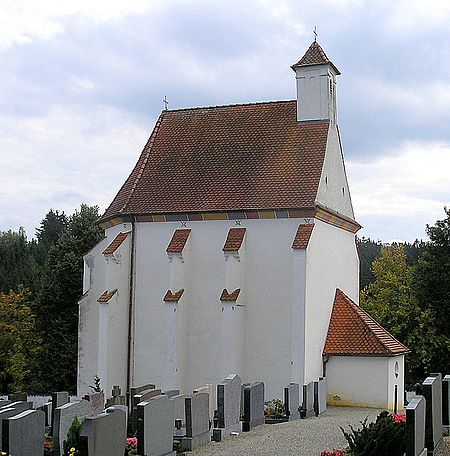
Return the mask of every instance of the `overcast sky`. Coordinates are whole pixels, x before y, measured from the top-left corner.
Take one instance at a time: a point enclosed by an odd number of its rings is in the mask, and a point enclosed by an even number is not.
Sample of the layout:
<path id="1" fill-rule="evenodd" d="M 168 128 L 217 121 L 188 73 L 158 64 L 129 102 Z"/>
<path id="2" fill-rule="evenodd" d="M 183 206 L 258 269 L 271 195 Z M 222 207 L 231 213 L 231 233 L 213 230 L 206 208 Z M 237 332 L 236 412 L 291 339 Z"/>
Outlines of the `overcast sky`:
<path id="1" fill-rule="evenodd" d="M 342 74 L 338 80 L 338 112 L 350 187 L 357 220 L 365 227 L 359 235 L 387 241 L 426 238 L 424 226 L 444 217 L 443 207 L 450 204 L 450 1 L 427 1 L 287 0 L 188 1 L 100 0 L 1 0 L 0 13 L 0 230 L 24 228 L 30 238 L 50 207 L 70 214 L 83 202 L 106 209 L 134 165 L 163 106 L 162 99 L 167 94 L 170 108 L 288 99 L 295 98 L 295 78 L 290 66 L 299 59 L 313 40 L 312 30 L 317 26 L 319 43 Z"/>

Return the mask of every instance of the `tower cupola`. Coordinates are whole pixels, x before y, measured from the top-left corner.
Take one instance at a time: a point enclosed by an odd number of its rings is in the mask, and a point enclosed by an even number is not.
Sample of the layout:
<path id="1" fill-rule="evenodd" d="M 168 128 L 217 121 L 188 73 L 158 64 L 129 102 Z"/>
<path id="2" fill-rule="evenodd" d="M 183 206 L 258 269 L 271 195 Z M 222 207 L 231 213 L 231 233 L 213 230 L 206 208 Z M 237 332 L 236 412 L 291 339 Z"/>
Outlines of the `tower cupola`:
<path id="1" fill-rule="evenodd" d="M 297 100 L 297 122 L 306 121 L 329 120 L 336 123 L 336 76 L 340 74 L 339 70 L 329 59 L 319 44 L 315 40 L 300 60 L 290 67 L 296 72 Z"/>

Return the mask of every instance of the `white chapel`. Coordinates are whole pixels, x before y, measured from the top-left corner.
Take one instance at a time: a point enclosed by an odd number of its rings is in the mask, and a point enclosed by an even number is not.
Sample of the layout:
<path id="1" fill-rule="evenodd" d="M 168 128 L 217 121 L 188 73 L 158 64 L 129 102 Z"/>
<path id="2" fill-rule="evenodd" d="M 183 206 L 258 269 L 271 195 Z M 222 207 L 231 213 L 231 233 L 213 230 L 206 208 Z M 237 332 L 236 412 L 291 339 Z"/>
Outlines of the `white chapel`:
<path id="1" fill-rule="evenodd" d="M 85 256 L 84 293 L 79 303 L 78 396 L 87 393 L 95 375 L 99 376 L 106 393 L 116 384 L 125 392 L 132 386 L 153 383 L 166 390 L 179 389 L 185 394 L 204 384 L 217 384 L 230 373 L 237 373 L 244 382 L 264 381 L 267 399 L 281 397 L 283 388 L 291 382 L 304 384 L 326 374 L 330 400 L 347 404 L 392 407 L 395 396 L 402 405 L 404 355 L 409 351 L 358 306 L 359 260 L 354 237 L 360 226 L 355 220 L 344 163 L 342 145 L 337 122 L 336 93 L 338 70 L 315 41 L 294 66 L 297 94 L 296 100 L 168 110 L 163 110 L 133 170 L 100 220 L 106 237 Z"/>

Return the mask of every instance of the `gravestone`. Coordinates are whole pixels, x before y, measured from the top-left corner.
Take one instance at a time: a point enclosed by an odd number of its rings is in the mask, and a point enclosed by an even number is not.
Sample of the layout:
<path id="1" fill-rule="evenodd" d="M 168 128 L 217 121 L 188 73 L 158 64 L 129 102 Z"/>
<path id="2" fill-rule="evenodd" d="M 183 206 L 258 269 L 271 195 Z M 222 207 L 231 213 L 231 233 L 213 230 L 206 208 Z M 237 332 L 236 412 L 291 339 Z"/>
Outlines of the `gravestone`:
<path id="1" fill-rule="evenodd" d="M 429 455 L 435 455 L 443 440 L 442 435 L 442 379 L 441 374 L 432 374 L 424 380 L 420 389 L 426 401 L 426 415 L 425 430 L 425 445 Z"/>
<path id="2" fill-rule="evenodd" d="M 0 409 L 10 404 L 11 402 L 11 401 L 6 399 L 2 399 L 1 401 L 0 399 Z"/>
<path id="3" fill-rule="evenodd" d="M 147 385 L 135 386 L 130 388 L 130 395 L 131 397 L 144 391 L 157 389 L 155 384 L 145 384 Z"/>
<path id="4" fill-rule="evenodd" d="M 186 395 L 177 395 L 169 399 L 173 402 L 174 417 L 174 421 L 173 425 L 174 429 L 174 437 L 185 437 L 186 428 L 186 423 L 185 419 L 186 415 L 185 408 L 185 399 L 190 396 Z"/>
<path id="5" fill-rule="evenodd" d="M 17 402 L 12 404 L 16 404 L 16 408 L 13 407 L 9 408 L 7 406 L 1 409 L 0 410 L 0 433 L 2 430 L 3 420 L 5 420 L 9 418 L 20 414 L 25 411 L 31 410 L 32 408 L 32 403 L 30 402 Z M 0 452 L 2 449 L 2 439 L 0 439 Z"/>
<path id="6" fill-rule="evenodd" d="M 159 395 L 148 400 L 139 403 L 136 410 L 137 420 L 138 454 L 145 456 L 165 456 L 167 455 L 174 456 L 177 454 L 173 450 L 173 431 L 174 413 L 173 409 L 174 403 L 165 395 Z"/>
<path id="7" fill-rule="evenodd" d="M 54 392 L 52 393 L 51 394 L 52 410 L 51 421 L 51 435 L 53 435 L 53 427 L 54 413 L 56 408 L 61 406 L 69 402 L 69 396 L 68 392 Z"/>
<path id="8" fill-rule="evenodd" d="M 244 413 L 242 427 L 242 432 L 248 432 L 253 428 L 265 423 L 264 409 L 265 391 L 264 382 L 255 382 L 244 387 Z"/>
<path id="9" fill-rule="evenodd" d="M 161 395 L 161 389 L 152 389 L 150 390 L 143 390 L 133 396 L 132 395 L 132 400 L 131 417 L 133 430 L 136 431 L 138 426 L 137 421 L 137 407 L 139 403 L 147 401 L 152 398 Z"/>
<path id="10" fill-rule="evenodd" d="M 446 375 L 442 381 L 442 410 L 443 430 L 443 434 L 447 436 L 450 434 L 450 375 Z"/>
<path id="11" fill-rule="evenodd" d="M 43 411 L 37 410 L 25 410 L 20 413 L 3 420 L 2 425 L 2 451 L 11 456 L 42 456 L 44 452 L 45 415 Z"/>
<path id="12" fill-rule="evenodd" d="M 301 418 L 308 418 L 314 415 L 314 384 L 315 383 L 311 382 L 303 385 L 303 399 L 301 408 L 300 413 Z"/>
<path id="13" fill-rule="evenodd" d="M 105 406 L 105 396 L 103 392 L 93 392 L 95 393 L 91 393 L 84 396 L 84 399 L 91 403 L 91 409 L 90 416 L 96 416 L 102 412 L 104 410 Z"/>
<path id="14" fill-rule="evenodd" d="M 206 384 L 205 386 L 199 387 L 193 390 L 193 394 L 198 393 L 208 393 L 209 395 L 209 418 L 212 424 L 212 422 L 214 417 L 215 403 L 214 385 L 210 384 Z"/>
<path id="15" fill-rule="evenodd" d="M 196 393 L 185 399 L 186 429 L 186 436 L 182 439 L 180 451 L 192 451 L 201 446 L 210 442 L 211 440 L 209 413 L 209 393 Z"/>
<path id="16" fill-rule="evenodd" d="M 175 389 L 173 390 L 169 390 L 162 392 L 162 394 L 168 396 L 170 400 L 170 398 L 175 396 L 180 395 L 180 390 Z"/>
<path id="17" fill-rule="evenodd" d="M 92 406 L 90 402 L 84 399 L 78 402 L 70 402 L 61 406 L 56 408 L 54 412 L 53 427 L 54 446 L 56 455 L 64 453 L 64 442 L 67 438 L 67 432 L 76 416 L 80 422 L 85 418 L 91 415 Z"/>
<path id="18" fill-rule="evenodd" d="M 115 407 L 111 407 L 95 417 L 89 417 L 84 421 L 80 436 L 80 456 L 123 456 L 125 451 L 126 439 L 127 434 L 126 429 L 126 424 L 127 420 L 125 411 Z"/>
<path id="19" fill-rule="evenodd" d="M 10 400 L 12 402 L 27 402 L 28 398 L 27 393 L 17 392 L 16 393 L 12 393 L 8 395 L 8 400 Z"/>
<path id="20" fill-rule="evenodd" d="M 412 397 L 406 407 L 406 456 L 427 456 L 427 451 L 425 447 L 425 426 L 426 402 L 424 397 L 416 395 L 417 396 Z"/>
<path id="21" fill-rule="evenodd" d="M 6 409 L 11 409 L 11 408 L 21 412 L 27 410 L 29 410 L 33 408 L 33 403 L 31 402 L 27 402 L 19 401 L 17 402 L 12 402 L 9 404 L 0 408 L 0 411 Z"/>
<path id="22" fill-rule="evenodd" d="M 126 400 L 125 396 L 121 394 L 121 390 L 119 386 L 115 385 L 112 389 L 112 394 L 111 398 L 107 399 L 105 404 L 105 408 L 107 408 L 111 407 L 115 405 L 126 405 Z"/>
<path id="23" fill-rule="evenodd" d="M 218 442 L 230 435 L 231 432 L 236 432 L 240 431 L 240 424 L 241 384 L 241 380 L 239 376 L 235 374 L 231 374 L 221 383 L 217 384 L 217 411 L 218 425 L 213 431 L 213 440 Z"/>
<path id="24" fill-rule="evenodd" d="M 44 404 L 43 404 L 42 408 L 45 414 L 45 425 L 47 426 L 51 426 L 52 424 L 51 420 L 52 418 L 52 413 L 53 405 L 51 401 Z"/>
<path id="25" fill-rule="evenodd" d="M 314 410 L 316 417 L 326 412 L 327 406 L 327 381 L 325 377 L 319 377 L 318 381 L 314 383 Z"/>
<path id="26" fill-rule="evenodd" d="M 299 401 L 300 397 L 299 392 L 299 383 L 289 383 L 291 384 L 284 388 L 284 404 L 285 412 L 289 420 L 295 420 L 300 418 L 299 407 Z"/>

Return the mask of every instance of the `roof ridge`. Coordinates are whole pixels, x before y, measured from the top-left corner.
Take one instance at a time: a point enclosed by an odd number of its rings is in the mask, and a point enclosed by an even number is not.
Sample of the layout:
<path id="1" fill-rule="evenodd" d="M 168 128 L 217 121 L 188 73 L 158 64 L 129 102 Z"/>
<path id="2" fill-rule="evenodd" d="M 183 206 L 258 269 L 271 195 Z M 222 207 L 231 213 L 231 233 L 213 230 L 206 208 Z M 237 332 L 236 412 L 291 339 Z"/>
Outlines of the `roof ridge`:
<path id="1" fill-rule="evenodd" d="M 288 100 L 281 100 L 263 101 L 257 102 L 239 103 L 235 103 L 224 105 L 213 105 L 201 106 L 185 108 L 170 109 L 163 111 L 168 113 L 172 112 L 187 111 L 199 110 L 210 109 L 224 108 L 242 106 L 248 106 L 261 105 L 268 104 L 266 105 L 281 103 L 285 103 L 296 102 L 296 99 L 290 99 Z"/>
<path id="2" fill-rule="evenodd" d="M 143 151 L 144 157 L 141 163 L 139 170 L 133 183 L 128 196 L 125 202 L 119 212 L 125 211 L 127 206 L 129 203 L 134 193 L 138 183 L 144 171 L 147 164 L 148 160 L 153 144 L 155 140 L 165 112 L 164 110 L 160 115 L 157 121 L 150 137 L 144 147 Z"/>

